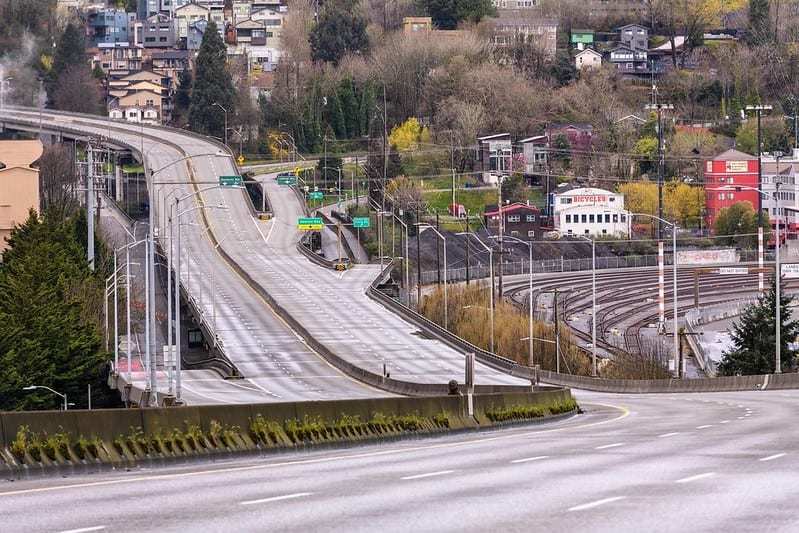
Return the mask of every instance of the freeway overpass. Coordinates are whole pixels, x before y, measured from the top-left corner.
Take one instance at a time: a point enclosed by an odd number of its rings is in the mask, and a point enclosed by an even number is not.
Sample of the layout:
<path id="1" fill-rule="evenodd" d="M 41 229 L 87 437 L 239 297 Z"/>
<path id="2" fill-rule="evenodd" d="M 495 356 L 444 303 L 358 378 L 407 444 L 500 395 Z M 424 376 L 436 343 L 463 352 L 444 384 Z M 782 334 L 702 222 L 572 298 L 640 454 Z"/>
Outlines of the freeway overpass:
<path id="1" fill-rule="evenodd" d="M 111 121 L 105 118 L 19 108 L 0 109 L 0 124 L 4 128 L 76 138 L 99 138 L 109 145 L 131 150 L 143 160 L 148 176 L 155 226 L 161 229 L 158 242 L 168 255 L 166 200 L 181 197 L 182 259 L 181 285 L 188 295 L 206 294 L 203 305 L 210 305 L 207 295 L 215 291 L 213 331 L 224 353 L 243 375 L 244 380 L 224 380 L 208 372 L 186 372 L 184 381 L 185 401 L 192 403 L 238 403 L 369 397 L 389 394 L 345 375 L 317 353 L 322 349 L 345 361 L 345 367 L 380 374 L 386 364 L 393 378 L 412 384 L 440 384 L 463 376 L 464 358 L 461 353 L 437 341 L 420 336 L 414 327 L 368 298 L 363 291 L 378 273 L 376 268 L 364 264 L 341 276 L 311 263 L 297 251 L 295 226 L 299 205 L 292 193 L 269 180 L 266 188 L 276 215 L 271 222 L 258 222 L 242 188 L 213 188 L 219 176 L 239 174 L 230 153 L 215 141 L 183 131 Z M 521 385 L 525 382 L 479 364 L 475 374 L 477 384 Z M 134 388 L 144 388 L 144 372 L 133 372 Z M 278 316 L 275 305 L 283 308 L 297 322 L 290 328 L 285 315 Z M 296 327 L 304 328 L 305 338 Z M 316 350 L 308 345 L 315 340 Z"/>

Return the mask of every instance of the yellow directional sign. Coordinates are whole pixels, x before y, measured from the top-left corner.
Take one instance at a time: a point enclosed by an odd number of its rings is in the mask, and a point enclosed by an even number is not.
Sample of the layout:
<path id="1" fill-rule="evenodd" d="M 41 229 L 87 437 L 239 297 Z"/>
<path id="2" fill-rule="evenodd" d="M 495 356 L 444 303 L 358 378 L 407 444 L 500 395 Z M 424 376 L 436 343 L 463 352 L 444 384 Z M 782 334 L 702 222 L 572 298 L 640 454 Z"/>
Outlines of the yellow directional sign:
<path id="1" fill-rule="evenodd" d="M 237 163 L 240 165 L 244 164 L 245 160 L 246 159 L 242 156 L 244 155 L 239 155 L 239 156 L 237 159 Z"/>
<path id="2" fill-rule="evenodd" d="M 302 170 L 300 167 L 295 167 L 294 172 L 295 176 L 296 174 L 298 177 Z"/>

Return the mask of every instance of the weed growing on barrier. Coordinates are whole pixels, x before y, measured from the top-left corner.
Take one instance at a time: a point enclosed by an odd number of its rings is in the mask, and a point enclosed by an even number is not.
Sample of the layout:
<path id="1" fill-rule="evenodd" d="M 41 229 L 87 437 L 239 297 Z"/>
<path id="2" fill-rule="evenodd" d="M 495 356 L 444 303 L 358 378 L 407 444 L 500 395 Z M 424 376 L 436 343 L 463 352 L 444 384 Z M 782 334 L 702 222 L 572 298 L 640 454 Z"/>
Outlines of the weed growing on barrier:
<path id="1" fill-rule="evenodd" d="M 102 445 L 102 441 L 98 437 L 93 437 L 90 439 L 80 436 L 73 447 L 75 453 L 79 459 L 84 460 L 92 457 L 96 458 L 99 457 L 100 452 L 99 451 Z"/>
<path id="2" fill-rule="evenodd" d="M 30 451 L 32 436 L 32 434 L 28 426 L 24 425 L 19 427 L 15 437 L 11 444 L 10 450 L 16 459 L 21 462 L 24 460 L 26 452 Z"/>
<path id="3" fill-rule="evenodd" d="M 517 405 L 498 407 L 492 406 L 484 412 L 491 422 L 503 422 L 511 420 L 522 420 L 531 419 L 570 412 L 577 408 L 577 402 L 573 399 L 562 401 L 547 405 Z"/>
<path id="4" fill-rule="evenodd" d="M 225 426 L 215 420 L 210 420 L 209 433 L 211 440 L 217 447 L 221 446 L 229 448 L 237 448 L 238 446 L 236 438 L 241 433 L 241 429 L 237 426 Z"/>
<path id="5" fill-rule="evenodd" d="M 275 444 L 279 443 L 281 428 L 279 424 L 273 421 L 264 419 L 262 415 L 258 414 L 255 418 L 251 420 L 250 427 L 250 432 L 254 440 L 262 442 L 266 444 Z"/>

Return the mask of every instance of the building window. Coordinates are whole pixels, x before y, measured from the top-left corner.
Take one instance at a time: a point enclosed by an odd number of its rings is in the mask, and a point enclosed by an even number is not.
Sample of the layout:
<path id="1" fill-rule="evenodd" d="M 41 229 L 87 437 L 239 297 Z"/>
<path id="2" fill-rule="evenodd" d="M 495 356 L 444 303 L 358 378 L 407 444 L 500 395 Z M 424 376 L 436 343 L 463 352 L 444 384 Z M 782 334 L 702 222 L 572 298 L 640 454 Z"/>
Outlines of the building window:
<path id="1" fill-rule="evenodd" d="M 518 231 L 513 230 L 512 232 L 511 230 L 511 236 L 517 237 L 518 235 Z"/>
<path id="2" fill-rule="evenodd" d="M 605 214 L 605 220 L 604 218 L 605 223 L 610 223 L 610 214 Z"/>
<path id="3" fill-rule="evenodd" d="M 530 229 L 527 233 L 528 238 L 534 238 L 535 236 L 535 232 L 531 230 Z"/>
<path id="4" fill-rule="evenodd" d="M 622 214 L 621 217 L 621 221 L 622 223 L 626 222 L 627 216 L 624 214 Z"/>
<path id="5" fill-rule="evenodd" d="M 535 215 L 526 215 L 526 221 L 529 222 L 535 222 Z"/>
<path id="6" fill-rule="evenodd" d="M 618 214 L 613 214 L 613 223 L 618 223 Z"/>
<path id="7" fill-rule="evenodd" d="M 566 213 L 565 218 L 566 223 L 571 223 L 571 215 Z"/>
<path id="8" fill-rule="evenodd" d="M 520 216 L 518 215 L 509 215 L 507 218 L 508 223 L 519 223 L 520 221 Z"/>
<path id="9" fill-rule="evenodd" d="M 602 229 L 602 233 L 603 235 L 607 234 L 607 229 Z"/>
<path id="10" fill-rule="evenodd" d="M 589 223 L 593 224 L 594 222 L 595 224 L 595 216 L 594 214 L 590 214 L 589 217 Z"/>
<path id="11" fill-rule="evenodd" d="M 582 214 L 581 217 L 581 221 L 583 224 L 587 223 L 587 216 L 586 214 Z"/>

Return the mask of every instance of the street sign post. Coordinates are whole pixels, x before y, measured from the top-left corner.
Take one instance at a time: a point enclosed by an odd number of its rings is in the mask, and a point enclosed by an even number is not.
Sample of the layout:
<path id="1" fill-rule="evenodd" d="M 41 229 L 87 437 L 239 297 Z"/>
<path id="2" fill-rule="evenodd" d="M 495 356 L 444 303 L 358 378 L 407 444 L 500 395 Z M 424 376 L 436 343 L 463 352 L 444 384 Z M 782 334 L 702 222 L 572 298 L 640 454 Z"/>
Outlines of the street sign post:
<path id="1" fill-rule="evenodd" d="M 320 201 L 324 199 L 324 193 L 320 191 L 314 191 L 309 193 L 309 199 L 312 200 L 316 201 Z"/>
<path id="2" fill-rule="evenodd" d="M 319 231 L 323 229 L 324 225 L 323 221 L 321 217 L 302 217 L 298 219 L 297 223 L 299 231 Z"/>
<path id="3" fill-rule="evenodd" d="M 788 279 L 792 279 L 799 278 L 799 263 L 785 263 L 781 265 L 781 271 L 782 277 Z"/>
<path id="4" fill-rule="evenodd" d="M 219 176 L 219 185 L 222 187 L 240 187 L 242 184 L 242 177 L 238 175 L 231 175 L 227 176 Z"/>
<path id="5" fill-rule="evenodd" d="M 245 157 L 244 159 L 243 155 L 239 155 L 239 157 L 237 158 L 237 162 L 240 166 L 241 165 L 245 163 Z"/>
<path id="6" fill-rule="evenodd" d="M 353 220 L 353 228 L 364 229 L 370 227 L 370 217 L 355 217 L 351 220 Z"/>
<path id="7" fill-rule="evenodd" d="M 277 184 L 287 186 L 292 186 L 296 184 L 296 177 L 291 175 L 287 175 L 283 174 L 284 175 L 278 175 L 277 180 Z"/>

